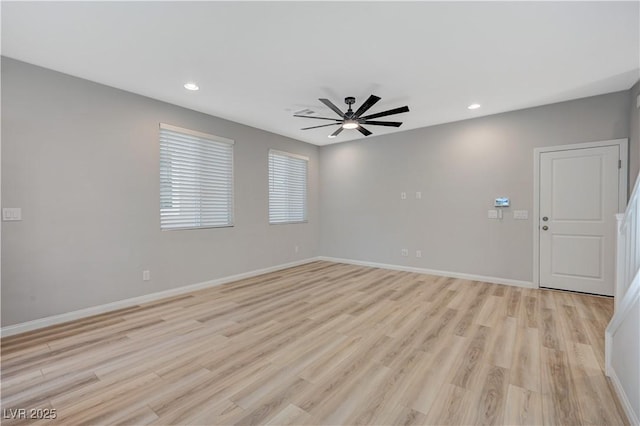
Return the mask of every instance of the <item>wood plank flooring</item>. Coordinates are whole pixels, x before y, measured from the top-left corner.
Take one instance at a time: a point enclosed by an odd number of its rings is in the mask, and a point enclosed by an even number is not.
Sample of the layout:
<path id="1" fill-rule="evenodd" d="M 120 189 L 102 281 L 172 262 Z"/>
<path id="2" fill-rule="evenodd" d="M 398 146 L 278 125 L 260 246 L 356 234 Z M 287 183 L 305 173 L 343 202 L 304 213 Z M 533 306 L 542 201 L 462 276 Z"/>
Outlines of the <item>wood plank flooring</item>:
<path id="1" fill-rule="evenodd" d="M 546 290 L 525 289 L 478 282 L 326 262 L 313 263 L 8 338 L 2 340 L 0 371 L 4 424 L 239 424 L 300 425 L 304 424 L 571 425 L 620 425 L 628 423 L 604 374 L 604 330 L 612 314 L 612 299 Z M 57 419 L 8 419 L 16 409 L 31 409 L 56 410 Z"/>

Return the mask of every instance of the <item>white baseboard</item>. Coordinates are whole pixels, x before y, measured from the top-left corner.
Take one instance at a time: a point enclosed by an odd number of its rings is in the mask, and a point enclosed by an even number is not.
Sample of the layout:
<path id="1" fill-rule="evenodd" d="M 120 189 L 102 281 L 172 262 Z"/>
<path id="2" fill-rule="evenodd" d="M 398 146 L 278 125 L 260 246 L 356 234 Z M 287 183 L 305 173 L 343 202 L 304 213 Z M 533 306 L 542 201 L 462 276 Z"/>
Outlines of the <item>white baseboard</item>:
<path id="1" fill-rule="evenodd" d="M 506 285 L 529 288 L 536 288 L 532 282 L 524 281 L 495 277 L 470 274 L 421 268 L 408 266 L 387 264 L 349 259 L 337 258 L 320 256 L 316 259 L 327 261 L 380 268 L 385 269 L 395 270 L 447 277 Z"/>
<path id="2" fill-rule="evenodd" d="M 612 367 L 608 366 L 607 370 L 607 374 L 611 380 L 615 391 L 631 425 L 640 425 L 640 420 L 637 415 L 634 411 L 625 391 L 615 371 Z"/>
<path id="3" fill-rule="evenodd" d="M 312 262 L 318 260 L 317 258 L 308 258 L 302 260 L 274 266 L 221 278 L 149 294 L 91 307 L 21 323 L 7 326 L 0 329 L 0 336 L 5 337 L 79 319 L 120 309 L 199 290 L 272 272 Z"/>

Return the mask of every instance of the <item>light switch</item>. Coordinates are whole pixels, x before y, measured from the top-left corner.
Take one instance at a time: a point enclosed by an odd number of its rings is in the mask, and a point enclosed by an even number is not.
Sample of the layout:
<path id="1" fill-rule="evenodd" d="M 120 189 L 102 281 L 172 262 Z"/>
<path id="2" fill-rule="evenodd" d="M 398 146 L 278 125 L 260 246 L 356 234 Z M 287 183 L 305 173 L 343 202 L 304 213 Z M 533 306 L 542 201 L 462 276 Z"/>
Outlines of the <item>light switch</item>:
<path id="1" fill-rule="evenodd" d="M 488 210 L 488 216 L 486 216 L 490 219 L 498 219 L 498 211 L 496 210 Z"/>
<path id="2" fill-rule="evenodd" d="M 403 200 L 407 198 L 407 196 L 406 192 L 401 192 L 401 199 Z"/>
<path id="3" fill-rule="evenodd" d="M 514 220 L 527 220 L 528 218 L 528 211 L 526 210 L 514 210 L 513 212 L 513 216 Z"/>
<path id="4" fill-rule="evenodd" d="M 21 208 L 3 208 L 2 211 L 2 220 L 5 221 L 20 221 L 21 219 Z"/>

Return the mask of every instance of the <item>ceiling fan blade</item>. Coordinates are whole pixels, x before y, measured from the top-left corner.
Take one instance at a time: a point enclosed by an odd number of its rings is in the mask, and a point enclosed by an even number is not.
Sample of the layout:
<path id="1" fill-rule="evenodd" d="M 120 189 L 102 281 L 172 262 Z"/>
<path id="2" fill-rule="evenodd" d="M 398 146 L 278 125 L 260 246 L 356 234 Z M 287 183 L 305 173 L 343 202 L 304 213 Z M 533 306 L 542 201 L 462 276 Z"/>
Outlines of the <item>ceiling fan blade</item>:
<path id="1" fill-rule="evenodd" d="M 404 106 L 402 107 L 397 108 L 390 110 L 389 110 L 382 112 L 369 115 L 364 117 L 360 117 L 361 120 L 365 120 L 392 115 L 407 112 L 409 112 L 409 108 L 408 106 Z"/>
<path id="2" fill-rule="evenodd" d="M 339 115 L 339 116 L 344 118 L 345 116 L 343 112 L 335 105 L 329 100 L 324 98 L 320 98 L 319 101 L 320 101 L 328 107 Z"/>
<path id="3" fill-rule="evenodd" d="M 376 103 L 382 98 L 379 97 L 374 95 L 370 95 L 368 99 L 362 104 L 354 114 L 353 118 L 357 118 L 362 114 L 368 110 Z"/>
<path id="4" fill-rule="evenodd" d="M 332 118 L 318 117 L 314 116 L 300 115 L 292 115 L 295 117 L 308 118 L 315 119 L 328 120 L 335 121 L 339 121 L 341 122 L 343 120 Z"/>
<path id="5" fill-rule="evenodd" d="M 402 122 L 393 122 L 379 121 L 361 120 L 360 122 L 361 124 L 376 125 L 383 126 L 396 127 L 400 127 L 402 124 Z"/>
<path id="6" fill-rule="evenodd" d="M 361 126 L 357 127 L 357 130 L 365 136 L 371 135 L 372 133 L 366 129 Z"/>
<path id="7" fill-rule="evenodd" d="M 334 123 L 322 125 L 315 126 L 303 128 L 300 130 L 305 130 L 318 128 L 332 126 L 336 125 L 340 125 L 343 123 L 339 122 L 338 123 Z M 340 128 L 342 128 L 341 126 Z"/>
<path id="8" fill-rule="evenodd" d="M 342 132 L 343 128 L 342 126 L 340 127 L 329 136 L 331 137 L 335 137 Z"/>

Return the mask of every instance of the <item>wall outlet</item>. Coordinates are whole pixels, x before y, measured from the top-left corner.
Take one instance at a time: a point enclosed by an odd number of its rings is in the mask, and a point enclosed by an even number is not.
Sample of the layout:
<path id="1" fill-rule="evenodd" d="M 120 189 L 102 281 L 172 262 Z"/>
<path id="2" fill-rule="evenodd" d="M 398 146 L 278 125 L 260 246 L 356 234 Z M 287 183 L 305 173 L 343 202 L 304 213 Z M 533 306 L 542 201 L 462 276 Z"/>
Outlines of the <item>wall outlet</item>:
<path id="1" fill-rule="evenodd" d="M 415 197 L 416 199 L 420 199 L 422 198 L 421 195 L 421 191 L 420 193 L 419 191 L 415 193 Z"/>
<path id="2" fill-rule="evenodd" d="M 415 253 L 416 258 L 421 258 L 422 256 L 422 254 L 421 250 L 416 250 L 416 255 Z"/>
<path id="3" fill-rule="evenodd" d="M 5 221 L 20 221 L 21 219 L 21 208 L 2 208 L 2 220 Z"/>
<path id="4" fill-rule="evenodd" d="M 406 192 L 401 192 L 401 199 L 404 200 L 408 197 L 407 196 Z"/>
<path id="5" fill-rule="evenodd" d="M 404 257 L 408 257 L 409 255 L 408 249 L 402 249 L 401 251 L 401 255 Z"/>
<path id="6" fill-rule="evenodd" d="M 150 271 L 148 270 L 144 270 L 143 273 L 143 281 L 149 281 L 150 279 Z"/>
<path id="7" fill-rule="evenodd" d="M 527 220 L 528 218 L 528 211 L 526 210 L 514 210 L 513 212 L 513 216 L 514 220 Z"/>

